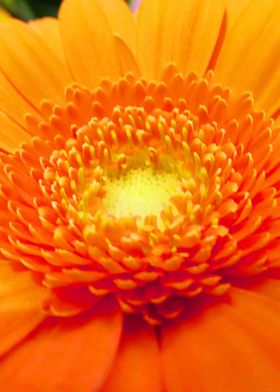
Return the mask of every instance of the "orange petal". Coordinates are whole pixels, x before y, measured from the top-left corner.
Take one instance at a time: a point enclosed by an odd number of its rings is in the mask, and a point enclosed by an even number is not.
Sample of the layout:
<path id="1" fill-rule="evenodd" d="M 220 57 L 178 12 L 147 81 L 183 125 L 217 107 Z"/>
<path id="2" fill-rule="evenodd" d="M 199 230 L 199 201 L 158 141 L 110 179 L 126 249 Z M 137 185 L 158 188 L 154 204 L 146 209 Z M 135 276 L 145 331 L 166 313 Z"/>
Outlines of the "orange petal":
<path id="1" fill-rule="evenodd" d="M 118 57 L 122 74 L 124 75 L 128 72 L 132 72 L 136 77 L 140 75 L 140 72 L 139 67 L 133 54 L 131 50 L 125 42 L 120 37 L 116 36 L 115 37 L 115 43 L 118 55 Z"/>
<path id="2" fill-rule="evenodd" d="M 63 98 L 65 84 L 69 83 L 69 75 L 63 72 L 64 68 L 59 58 L 53 52 L 49 50 L 49 45 L 28 25 L 16 20 L 13 19 L 0 23 L 0 67 L 7 78 L 23 97 L 36 108 L 44 98 L 48 98 L 55 102 L 60 102 Z"/>
<path id="3" fill-rule="evenodd" d="M 17 272 L 11 269 L 8 261 L 0 260 L 0 333 L 1 337 L 0 344 L 0 356 L 20 341 L 38 325 L 45 317 L 41 309 L 43 302 L 48 296 L 48 290 L 36 284 L 33 280 L 30 272 Z"/>
<path id="4" fill-rule="evenodd" d="M 62 74 L 68 75 L 69 80 L 71 77 L 67 65 L 63 49 L 58 20 L 54 18 L 45 17 L 47 18 L 37 19 L 29 22 L 29 26 L 36 31 L 48 46 L 49 50 L 50 51 L 55 53 L 55 56 L 59 57 L 61 63 L 62 69 L 59 71 L 64 73 Z"/>
<path id="5" fill-rule="evenodd" d="M 147 0 L 143 0 L 138 14 L 136 39 L 137 43 L 137 54 L 142 72 L 145 76 L 158 78 L 162 70 L 168 63 L 173 62 L 177 65 L 178 69 L 184 73 L 193 71 L 198 73 L 203 74 L 207 67 L 217 40 L 219 35 L 221 25 L 224 13 L 224 0 L 203 0 L 199 1 L 195 0 L 164 0 L 155 0 L 151 1 Z"/>
<path id="6" fill-rule="evenodd" d="M 247 90 L 252 91 L 258 107 L 265 110 L 271 115 L 280 107 L 280 97 L 279 93 L 280 85 L 280 45 L 279 34 L 280 2 L 277 0 L 257 0 L 251 1 L 234 24 L 231 30 L 226 38 L 215 69 L 215 74 L 218 81 L 224 83 L 240 92 Z"/>
<path id="7" fill-rule="evenodd" d="M 14 121 L 9 118 L 6 114 L 0 111 L 0 149 L 4 150 L 8 152 L 12 152 L 16 150 L 19 146 L 21 142 L 28 140 L 30 136 L 23 128 Z"/>
<path id="8" fill-rule="evenodd" d="M 162 342 L 163 346 L 162 352 L 166 389 L 170 392 L 183 392 L 187 391 L 198 392 L 204 390 L 208 392 L 224 391 L 231 392 L 241 391 L 252 392 L 275 391 L 280 390 L 280 381 L 279 377 L 280 365 L 280 301 L 242 289 L 232 289 L 230 300 L 206 307 L 204 311 L 174 322 L 168 327 L 164 329 Z"/>
<path id="9" fill-rule="evenodd" d="M 226 0 L 227 23 L 227 28 L 230 30 L 232 26 L 251 0 Z"/>
<path id="10" fill-rule="evenodd" d="M 125 391 L 142 392 L 162 392 L 159 361 L 159 349 L 157 343 L 157 339 L 153 330 L 142 318 L 134 317 L 126 320 L 120 345 L 113 368 L 106 384 L 102 392 L 121 392 Z"/>
<path id="11" fill-rule="evenodd" d="M 115 47 L 114 37 L 108 21 L 104 12 L 96 0 L 65 0 L 61 7 L 59 16 L 60 20 L 63 44 L 67 60 L 70 68 L 76 80 L 88 87 L 93 87 L 97 85 L 102 77 L 108 77 L 111 79 L 115 79 L 119 77 L 121 73 Z"/>
<path id="12" fill-rule="evenodd" d="M 120 312 L 112 304 L 91 314 L 70 320 L 48 321 L 41 326 L 38 332 L 24 342 L 3 359 L 0 365 L 0 377 L 2 390 L 9 391 L 20 391 L 37 392 L 41 390 L 45 392 L 59 392 L 63 391 L 72 392 L 95 392 L 99 391 L 105 380 L 114 360 L 120 337 L 122 320 Z"/>
<path id="13" fill-rule="evenodd" d="M 280 300 L 280 283 L 278 280 L 274 279 L 264 279 L 266 280 L 261 280 L 260 282 L 255 284 L 255 286 L 251 286 L 254 292 L 261 294 L 263 294 L 275 300 Z"/>
<path id="14" fill-rule="evenodd" d="M 26 123 L 24 119 L 24 114 L 27 113 L 38 114 L 37 110 L 23 97 L 3 74 L 0 70 L 0 110 L 4 112 L 8 117 L 19 125 L 24 128 L 26 127 Z M 1 117 L 0 122 L 0 129 L 4 130 L 5 126 L 5 119 Z M 0 139 L 3 141 L 3 138 Z"/>
<path id="15" fill-rule="evenodd" d="M 125 1 L 121 0 L 98 0 L 99 5 L 101 6 L 106 15 L 106 17 L 110 24 L 111 28 L 113 32 L 121 37 L 131 49 L 135 50 L 135 22 L 132 13 L 129 8 Z"/>

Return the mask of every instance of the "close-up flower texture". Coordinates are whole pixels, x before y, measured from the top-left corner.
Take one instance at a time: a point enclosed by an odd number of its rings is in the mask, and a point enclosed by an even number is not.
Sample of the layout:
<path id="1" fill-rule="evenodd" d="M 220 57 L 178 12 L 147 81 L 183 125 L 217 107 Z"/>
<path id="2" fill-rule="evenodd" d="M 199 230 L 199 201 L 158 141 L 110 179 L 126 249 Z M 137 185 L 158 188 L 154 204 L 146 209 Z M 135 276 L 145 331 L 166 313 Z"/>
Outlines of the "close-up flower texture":
<path id="1" fill-rule="evenodd" d="M 0 390 L 7 392 L 280 392 L 280 1 L 275 0 L 145 0 L 132 4 L 132 9 L 122 0 L 63 0 L 57 18 L 48 17 L 25 22 L 6 16 L 0 22 Z"/>

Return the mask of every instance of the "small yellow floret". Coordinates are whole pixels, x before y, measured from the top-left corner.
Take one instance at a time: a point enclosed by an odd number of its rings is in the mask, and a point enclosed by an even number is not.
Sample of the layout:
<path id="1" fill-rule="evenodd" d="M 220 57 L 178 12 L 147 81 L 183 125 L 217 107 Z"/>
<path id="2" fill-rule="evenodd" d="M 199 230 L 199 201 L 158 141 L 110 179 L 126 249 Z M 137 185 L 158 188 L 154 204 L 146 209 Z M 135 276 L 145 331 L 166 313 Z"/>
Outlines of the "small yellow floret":
<path id="1" fill-rule="evenodd" d="M 163 209 L 169 205 L 171 197 L 178 193 L 179 178 L 177 174 L 164 172 L 165 171 L 156 171 L 151 168 L 145 169 L 135 169 L 131 170 L 125 175 L 115 178 L 110 179 L 106 187 L 107 192 L 104 199 L 104 203 L 107 213 L 116 216 L 114 217 L 131 216 L 139 216 L 143 218 L 146 216 L 153 215 L 158 216 Z"/>

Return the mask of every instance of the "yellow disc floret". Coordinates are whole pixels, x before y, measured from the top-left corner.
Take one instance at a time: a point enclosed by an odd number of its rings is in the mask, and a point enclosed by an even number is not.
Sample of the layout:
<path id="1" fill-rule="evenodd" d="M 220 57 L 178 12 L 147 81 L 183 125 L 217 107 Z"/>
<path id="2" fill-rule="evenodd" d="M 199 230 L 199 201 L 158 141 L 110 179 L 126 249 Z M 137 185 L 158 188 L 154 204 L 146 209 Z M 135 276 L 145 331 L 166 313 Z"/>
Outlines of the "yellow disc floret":
<path id="1" fill-rule="evenodd" d="M 140 168 L 131 170 L 123 176 L 110 179 L 106 187 L 107 192 L 104 201 L 105 206 L 108 214 L 111 214 L 116 217 L 127 216 L 138 216 L 143 218 L 146 216 L 152 215 L 159 216 L 160 212 L 168 205 L 171 197 L 175 195 L 179 184 L 179 179 L 177 174 L 162 172 L 164 171 L 156 171 L 151 168 L 143 169 Z"/>

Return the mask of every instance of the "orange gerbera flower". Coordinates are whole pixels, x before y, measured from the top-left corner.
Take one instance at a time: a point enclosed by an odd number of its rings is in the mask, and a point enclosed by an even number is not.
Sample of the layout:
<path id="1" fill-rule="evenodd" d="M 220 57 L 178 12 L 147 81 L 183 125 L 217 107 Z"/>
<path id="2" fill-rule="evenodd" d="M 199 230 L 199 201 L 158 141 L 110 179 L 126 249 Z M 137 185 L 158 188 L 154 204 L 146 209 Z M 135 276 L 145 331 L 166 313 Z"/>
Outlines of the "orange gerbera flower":
<path id="1" fill-rule="evenodd" d="M 280 60 L 280 0 L 144 0 L 135 18 L 122 0 L 64 0 L 58 19 L 44 19 L 26 24 L 12 19 L 0 23 L 0 220 L 0 335 L 0 385 L 3 392 L 189 392 L 275 392 L 280 390 L 280 154 L 279 114 Z"/>

